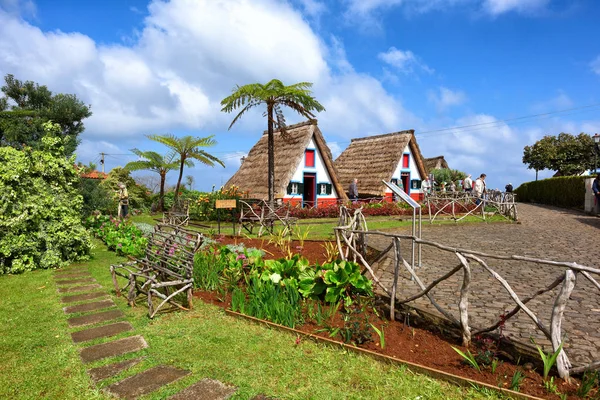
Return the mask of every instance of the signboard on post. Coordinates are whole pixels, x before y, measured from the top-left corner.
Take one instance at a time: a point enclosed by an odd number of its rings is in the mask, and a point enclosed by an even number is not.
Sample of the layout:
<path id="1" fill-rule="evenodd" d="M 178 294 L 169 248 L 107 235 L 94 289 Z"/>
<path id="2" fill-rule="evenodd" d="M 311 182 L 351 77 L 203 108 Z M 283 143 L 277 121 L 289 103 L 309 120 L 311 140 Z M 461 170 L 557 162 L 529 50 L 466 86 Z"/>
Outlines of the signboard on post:
<path id="1" fill-rule="evenodd" d="M 236 199 L 233 199 L 229 200 L 216 200 L 215 204 L 215 208 L 218 209 L 229 209 L 236 208 L 237 206 L 237 201 Z"/>
<path id="2" fill-rule="evenodd" d="M 222 209 L 231 209 L 235 211 L 232 211 L 233 229 L 234 235 L 235 233 L 235 216 L 233 216 L 237 207 L 237 200 L 235 199 L 222 199 L 220 200 L 216 200 L 215 203 L 215 207 L 218 211 L 217 210 L 218 224 L 218 232 L 220 235 L 220 219 L 221 221 L 220 214 L 221 214 L 219 210 Z"/>

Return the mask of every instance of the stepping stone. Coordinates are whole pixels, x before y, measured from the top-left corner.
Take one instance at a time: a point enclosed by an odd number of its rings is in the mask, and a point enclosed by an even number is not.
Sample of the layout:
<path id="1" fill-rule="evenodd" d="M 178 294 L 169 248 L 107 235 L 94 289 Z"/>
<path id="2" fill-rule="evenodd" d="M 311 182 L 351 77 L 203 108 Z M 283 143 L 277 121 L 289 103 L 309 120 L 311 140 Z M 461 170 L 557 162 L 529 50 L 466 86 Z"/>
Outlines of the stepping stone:
<path id="1" fill-rule="evenodd" d="M 152 392 L 189 374 L 191 372 L 168 366 L 157 366 L 133 376 L 129 377 L 106 388 L 109 393 L 119 398 L 130 399 L 134 399 L 138 397 Z"/>
<path id="2" fill-rule="evenodd" d="M 112 377 L 127 369 L 128 369 L 136 365 L 140 362 L 146 358 L 144 357 L 139 357 L 133 359 L 100 367 L 95 368 L 88 370 L 88 372 L 93 380 L 96 382 Z"/>
<path id="3" fill-rule="evenodd" d="M 75 292 L 90 291 L 90 290 L 102 288 L 102 286 L 98 284 L 93 284 L 89 285 L 73 287 L 64 287 L 58 288 L 58 292 L 61 293 L 68 293 Z"/>
<path id="4" fill-rule="evenodd" d="M 82 283 L 87 283 L 96 282 L 95 278 L 90 277 L 86 277 L 84 278 L 65 280 L 57 280 L 56 283 L 58 285 L 70 285 Z"/>
<path id="5" fill-rule="evenodd" d="M 69 327 L 75 327 L 89 325 L 108 321 L 122 317 L 126 316 L 122 311 L 118 310 L 113 310 L 77 317 L 73 317 L 68 319 Z"/>
<path id="6" fill-rule="evenodd" d="M 96 299 L 102 297 L 109 295 L 108 294 L 104 292 L 94 292 L 92 293 L 81 294 L 79 295 L 66 296 L 61 299 L 63 303 L 69 303 L 82 301 Z"/>
<path id="7" fill-rule="evenodd" d="M 141 350 L 149 346 L 147 344 L 142 336 L 138 335 L 88 347 L 81 350 L 80 355 L 84 363 L 88 363 L 106 358 L 125 354 Z"/>
<path id="8" fill-rule="evenodd" d="M 168 400 L 223 400 L 227 399 L 235 393 L 236 388 L 224 384 L 217 380 L 205 378 L 200 381 L 176 394 L 168 398 Z"/>
<path id="9" fill-rule="evenodd" d="M 115 306 L 117 305 L 110 299 L 105 300 L 98 301 L 96 302 L 86 303 L 78 305 L 65 307 L 63 309 L 66 314 L 70 314 L 75 313 L 93 311 Z"/>
<path id="10" fill-rule="evenodd" d="M 71 333 L 72 338 L 75 343 L 83 342 L 99 338 L 109 337 L 114 336 L 122 332 L 133 330 L 132 325 L 128 322 L 119 322 L 110 324 L 88 329 Z"/>
<path id="11" fill-rule="evenodd" d="M 88 272 L 80 272 L 82 273 L 65 274 L 57 275 L 56 274 L 54 278 L 57 280 L 64 279 L 69 279 L 82 278 L 91 277 L 91 274 Z"/>
<path id="12" fill-rule="evenodd" d="M 90 274 L 89 270 L 81 268 L 72 269 L 74 268 L 70 269 L 64 269 L 55 271 L 55 275 L 58 277 L 59 276 L 63 276 L 73 274 Z"/>

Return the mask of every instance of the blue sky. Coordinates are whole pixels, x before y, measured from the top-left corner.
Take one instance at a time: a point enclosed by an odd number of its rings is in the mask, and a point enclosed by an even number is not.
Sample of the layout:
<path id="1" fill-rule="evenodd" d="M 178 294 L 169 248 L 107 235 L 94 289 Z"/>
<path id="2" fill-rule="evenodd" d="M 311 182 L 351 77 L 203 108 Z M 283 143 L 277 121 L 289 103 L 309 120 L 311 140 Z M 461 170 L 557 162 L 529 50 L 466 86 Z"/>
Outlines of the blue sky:
<path id="1" fill-rule="evenodd" d="M 352 138 L 415 128 L 420 148 L 426 157 L 444 154 L 451 167 L 476 175 L 487 172 L 489 187 L 503 188 L 508 181 L 516 186 L 536 176 L 521 163 L 523 147 L 550 133 L 600 133 L 600 42 L 596 24 L 600 16 L 600 3 L 592 0 L 326 0 L 186 0 L 160 1 L 116 0 L 98 1 L 0 0 L 0 75 L 11 73 L 20 79 L 37 81 L 54 91 L 74 93 L 92 106 L 93 116 L 88 120 L 77 155 L 81 162 L 97 161 L 101 152 L 105 152 L 107 169 L 136 158 L 125 155 L 132 148 L 162 151 L 161 146 L 146 139 L 144 134 L 213 135 L 219 144 L 209 151 L 226 161 L 226 168 L 198 166 L 185 172 L 195 177 L 195 189 L 208 190 L 225 182 L 238 169 L 240 157 L 249 151 L 267 125 L 260 111 L 249 115 L 230 131 L 226 131 L 233 116 L 221 113 L 219 103 L 235 86 L 278 78 L 289 84 L 301 81 L 314 82 L 314 94 L 328 111 L 318 114 L 319 124 L 335 156 L 340 153 Z M 288 111 L 289 124 L 299 119 Z M 175 171 L 168 178 L 172 184 L 176 178 Z"/>

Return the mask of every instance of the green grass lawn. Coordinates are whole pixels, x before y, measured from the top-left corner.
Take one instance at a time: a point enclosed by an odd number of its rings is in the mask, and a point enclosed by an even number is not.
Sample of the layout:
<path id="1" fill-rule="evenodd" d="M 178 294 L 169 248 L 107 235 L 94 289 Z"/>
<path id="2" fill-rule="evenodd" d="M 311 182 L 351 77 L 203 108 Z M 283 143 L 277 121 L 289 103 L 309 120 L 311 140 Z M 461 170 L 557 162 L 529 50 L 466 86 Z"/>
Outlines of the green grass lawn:
<path id="1" fill-rule="evenodd" d="M 309 231 L 308 239 L 317 240 L 330 240 L 334 238 L 334 228 L 338 222 L 338 218 L 317 218 L 313 219 L 299 219 L 297 229 L 301 232 Z M 375 216 L 371 217 L 366 217 L 369 230 L 375 230 L 386 231 L 408 227 L 412 225 L 412 216 Z M 433 225 L 469 224 L 472 223 L 511 223 L 501 216 L 497 215 L 489 217 L 484 221 L 479 217 L 469 216 L 458 222 L 450 219 L 441 219 L 434 221 Z M 196 227 L 192 224 L 188 228 L 207 234 L 212 234 L 217 233 L 218 225 L 216 221 L 203 221 L 198 223 L 209 227 L 207 228 Z M 136 216 L 132 216 L 131 220 L 135 222 L 141 222 L 155 225 L 159 216 L 152 216 L 148 214 L 141 214 Z M 221 233 L 229 235 L 234 233 L 232 222 L 221 222 Z M 258 228 L 255 228 L 253 234 L 249 234 L 246 230 L 242 230 L 242 235 L 249 237 L 257 237 Z M 428 216 L 422 216 L 422 225 L 426 226 L 430 225 Z M 236 235 L 239 226 L 236 222 Z M 295 238 L 296 234 L 291 237 Z"/>
<path id="2" fill-rule="evenodd" d="M 124 311 L 127 319 L 135 328 L 133 334 L 143 335 L 150 347 L 141 352 L 83 366 L 78 354 L 80 348 L 107 340 L 103 339 L 81 345 L 71 343 L 70 333 L 84 328 L 68 328 L 54 280 L 52 271 L 42 270 L 16 276 L 0 276 L 0 355 L 0 398 L 21 399 L 107 399 L 88 377 L 85 369 L 142 355 L 146 357 L 142 363 L 112 379 L 103 382 L 100 388 L 155 365 L 164 364 L 191 370 L 189 376 L 146 397 L 150 399 L 163 399 L 207 376 L 238 387 L 234 399 L 248 399 L 259 393 L 286 399 L 431 399 L 492 398 L 483 391 L 468 390 L 410 372 L 404 368 L 383 363 L 355 353 L 305 340 L 296 345 L 296 336 L 228 316 L 218 307 L 197 302 L 193 311 L 167 313 L 149 321 L 142 300 L 137 308 L 129 308 L 123 298 L 114 298 L 118 308 Z M 112 287 L 108 266 L 122 260 L 96 240 L 92 261 L 80 265 L 88 269 L 108 293 Z M 112 339 L 130 336 L 130 332 L 118 335 Z"/>

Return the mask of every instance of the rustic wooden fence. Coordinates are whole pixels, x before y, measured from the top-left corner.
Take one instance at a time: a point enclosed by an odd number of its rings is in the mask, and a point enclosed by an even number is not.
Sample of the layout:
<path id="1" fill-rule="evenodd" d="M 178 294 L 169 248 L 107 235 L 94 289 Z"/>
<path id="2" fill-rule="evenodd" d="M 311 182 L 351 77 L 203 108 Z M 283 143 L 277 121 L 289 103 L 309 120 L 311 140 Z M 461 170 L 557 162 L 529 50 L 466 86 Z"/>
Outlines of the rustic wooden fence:
<path id="1" fill-rule="evenodd" d="M 515 202 L 516 196 L 512 193 L 508 193 L 497 191 L 488 191 L 481 200 L 469 192 L 441 192 L 437 191 L 425 196 L 425 206 L 428 211 L 430 224 L 439 216 L 449 216 L 456 221 L 460 221 L 468 216 L 474 216 L 484 220 L 488 217 L 494 215 L 499 215 L 507 219 L 516 221 L 518 219 L 517 206 Z"/>
<path id="2" fill-rule="evenodd" d="M 360 208 L 356 210 L 353 215 L 342 207 L 339 227 L 334 228 L 339 252 L 342 258 L 360 262 L 372 276 L 374 281 L 390 298 L 390 318 L 395 319 L 395 304 L 405 304 L 425 296 L 438 311 L 462 332 L 462 341 L 464 346 L 470 346 L 472 336 L 496 330 L 521 310 L 532 320 L 539 331 L 551 341 L 553 351 L 557 351 L 563 341 L 562 324 L 567 302 L 576 284 L 578 276 L 584 278 L 600 291 L 600 269 L 593 268 L 569 262 L 559 262 L 515 255 L 494 255 L 472 250 L 451 247 L 408 235 L 399 235 L 367 230 L 366 221 Z M 481 268 L 499 282 L 515 304 L 515 307 L 490 326 L 473 330 L 469 323 L 469 295 L 471 291 L 472 272 L 474 268 Z M 519 297 L 505 278 L 489 266 L 488 259 L 528 262 L 557 268 L 544 270 L 548 274 L 556 273 L 556 279 L 548 286 L 535 292 L 524 298 Z M 456 256 L 458 263 L 453 269 L 437 278 L 427 285 L 421 279 L 414 261 L 408 262 L 404 256 L 416 245 L 433 247 Z M 438 303 L 431 292 L 435 287 L 460 271 L 463 275 L 458 304 L 459 314 L 458 319 Z M 552 308 L 549 328 L 527 305 L 530 301 L 541 295 L 561 285 Z M 391 251 L 395 262 L 392 286 L 387 288 L 377 277 L 372 266 Z M 563 347 L 558 357 L 557 366 L 560 377 L 568 379 L 570 373 L 577 373 L 600 367 L 600 359 L 585 365 L 573 368 Z M 386 236 L 393 242 L 370 264 L 366 259 L 366 245 L 369 236 Z M 404 299 L 402 293 L 398 293 L 398 281 L 401 268 L 409 272 L 411 281 L 419 286 L 420 292 Z"/>

